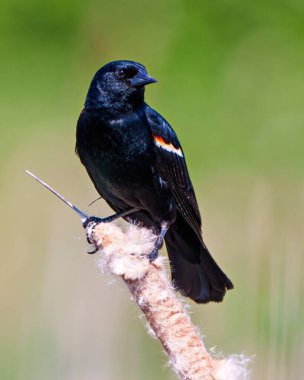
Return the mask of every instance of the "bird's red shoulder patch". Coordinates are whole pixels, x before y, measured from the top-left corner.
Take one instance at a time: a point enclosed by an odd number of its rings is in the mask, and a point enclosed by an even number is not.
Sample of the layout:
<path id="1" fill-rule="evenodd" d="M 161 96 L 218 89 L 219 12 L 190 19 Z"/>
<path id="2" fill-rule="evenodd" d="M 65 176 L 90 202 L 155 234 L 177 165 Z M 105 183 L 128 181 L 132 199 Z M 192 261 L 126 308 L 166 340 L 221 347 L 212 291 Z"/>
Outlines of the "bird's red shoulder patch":
<path id="1" fill-rule="evenodd" d="M 165 150 L 171 153 L 177 154 L 178 156 L 183 157 L 183 154 L 180 147 L 176 148 L 172 143 L 168 143 L 164 141 L 164 140 L 161 136 L 153 135 L 152 134 L 154 142 L 156 146 Z"/>

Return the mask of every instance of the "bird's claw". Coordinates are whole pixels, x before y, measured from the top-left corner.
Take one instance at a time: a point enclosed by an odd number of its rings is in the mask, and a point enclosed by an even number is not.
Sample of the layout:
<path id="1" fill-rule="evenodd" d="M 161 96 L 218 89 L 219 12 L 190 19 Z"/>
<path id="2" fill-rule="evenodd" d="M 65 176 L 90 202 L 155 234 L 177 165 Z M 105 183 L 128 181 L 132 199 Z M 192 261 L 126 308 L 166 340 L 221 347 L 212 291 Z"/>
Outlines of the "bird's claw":
<path id="1" fill-rule="evenodd" d="M 88 228 L 93 229 L 95 226 L 103 221 L 103 219 L 96 217 L 92 216 L 90 217 L 89 217 L 84 221 L 83 226 L 86 230 Z M 95 254 L 99 249 L 96 245 L 95 246 L 92 250 L 88 250 L 87 253 L 91 255 L 91 254 Z M 94 242 L 91 238 L 91 232 L 90 234 L 87 230 L 87 242 L 94 245 Z"/>
<path id="2" fill-rule="evenodd" d="M 88 249 L 87 254 L 91 254 L 89 255 L 94 254 L 97 252 L 98 252 L 99 248 L 95 246 L 91 251 L 89 250 Z"/>

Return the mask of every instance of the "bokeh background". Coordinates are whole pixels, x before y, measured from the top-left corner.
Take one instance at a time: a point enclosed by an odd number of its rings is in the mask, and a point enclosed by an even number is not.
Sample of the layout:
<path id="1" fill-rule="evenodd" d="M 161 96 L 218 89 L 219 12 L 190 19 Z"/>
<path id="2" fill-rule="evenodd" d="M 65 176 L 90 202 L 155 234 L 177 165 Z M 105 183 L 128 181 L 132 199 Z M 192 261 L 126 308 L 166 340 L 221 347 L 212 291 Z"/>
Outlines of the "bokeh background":
<path id="1" fill-rule="evenodd" d="M 87 207 L 98 196 L 74 152 L 75 126 L 92 76 L 100 66 L 113 59 L 130 59 L 142 62 L 159 82 L 146 90 L 147 101 L 170 121 L 182 141 L 203 214 L 204 237 L 217 260 L 234 281 L 235 289 L 227 294 L 224 303 L 198 306 L 190 302 L 193 321 L 203 330 L 207 345 L 225 354 L 238 353 L 253 355 L 252 379 L 303 380 L 304 336 L 304 244 L 303 231 L 304 197 L 303 147 L 304 139 L 304 4 L 302 0 L 210 1 L 178 0 L 159 1 L 133 0 L 126 1 L 104 0 L 71 1 L 1 0 L 0 23 L 1 143 L 0 156 L 1 259 L 0 274 L 0 378 L 7 380 L 67 380 L 174 379 L 159 343 L 147 335 L 144 321 L 121 282 L 100 274 L 94 257 L 85 254 L 87 247 L 83 230 L 76 215 L 24 173 L 25 168 L 32 170 L 87 212 L 101 216 L 110 213 L 102 200 Z"/>

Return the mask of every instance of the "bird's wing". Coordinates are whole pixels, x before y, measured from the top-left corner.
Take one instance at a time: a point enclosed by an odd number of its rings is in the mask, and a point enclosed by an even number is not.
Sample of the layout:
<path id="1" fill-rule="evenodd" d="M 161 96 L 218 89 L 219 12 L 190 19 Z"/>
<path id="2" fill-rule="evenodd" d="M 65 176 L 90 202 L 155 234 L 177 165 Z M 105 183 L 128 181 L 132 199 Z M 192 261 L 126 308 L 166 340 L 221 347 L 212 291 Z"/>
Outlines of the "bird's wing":
<path id="1" fill-rule="evenodd" d="M 194 190 L 189 176 L 183 151 L 175 133 L 166 120 L 155 111 L 147 106 L 145 111 L 146 115 L 153 139 L 156 156 L 156 168 L 162 179 L 168 183 L 174 197 L 177 208 L 184 218 L 192 227 L 202 242 L 201 231 L 201 218 Z"/>

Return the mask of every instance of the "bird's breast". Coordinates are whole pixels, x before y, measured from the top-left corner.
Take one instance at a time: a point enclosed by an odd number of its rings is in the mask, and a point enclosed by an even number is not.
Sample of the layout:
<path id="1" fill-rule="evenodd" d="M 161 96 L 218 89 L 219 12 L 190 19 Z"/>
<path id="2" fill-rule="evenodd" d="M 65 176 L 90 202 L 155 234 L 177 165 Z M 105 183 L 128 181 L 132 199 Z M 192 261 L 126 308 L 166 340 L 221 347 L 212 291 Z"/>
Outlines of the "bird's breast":
<path id="1" fill-rule="evenodd" d="M 114 123 L 113 122 L 105 127 L 101 137 L 100 152 L 104 157 L 108 161 L 127 164 L 138 163 L 138 160 L 145 160 L 148 156 L 151 158 L 152 151 L 151 146 L 151 141 L 152 141 L 150 133 L 146 127 L 140 123 L 124 123 L 119 120 Z"/>
<path id="2" fill-rule="evenodd" d="M 84 157 L 84 164 L 98 183 L 105 187 L 114 189 L 122 187 L 126 183 L 132 183 L 135 187 L 137 183 L 142 185 L 146 182 L 152 182 L 152 172 L 151 165 L 154 161 L 154 154 L 152 137 L 148 128 L 139 117 L 133 115 L 132 117 L 127 117 L 116 119 L 109 121 L 102 121 L 88 124 L 83 132 L 82 141 L 86 142 L 83 146 L 83 152 L 79 151 L 79 155 Z"/>

